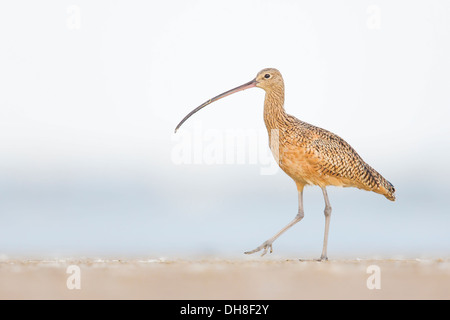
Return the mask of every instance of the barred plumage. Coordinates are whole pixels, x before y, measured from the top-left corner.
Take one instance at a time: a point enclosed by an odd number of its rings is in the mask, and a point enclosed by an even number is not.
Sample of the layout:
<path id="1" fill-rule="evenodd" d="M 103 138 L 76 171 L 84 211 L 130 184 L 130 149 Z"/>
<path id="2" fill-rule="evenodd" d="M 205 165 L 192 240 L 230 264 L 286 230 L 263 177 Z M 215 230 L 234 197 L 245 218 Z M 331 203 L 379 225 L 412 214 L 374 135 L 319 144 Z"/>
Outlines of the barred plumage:
<path id="1" fill-rule="evenodd" d="M 391 183 L 364 161 L 354 149 L 344 140 L 335 134 L 324 129 L 320 128 L 299 120 L 292 116 L 287 115 L 286 127 L 289 132 L 288 137 L 284 143 L 280 143 L 287 152 L 280 150 L 280 161 L 283 162 L 283 155 L 290 157 L 292 146 L 294 146 L 294 151 L 304 157 L 311 168 L 313 176 L 293 176 L 294 181 L 298 178 L 306 181 L 310 184 L 322 186 L 333 185 L 347 187 L 356 187 L 364 190 L 371 191 L 381 194 L 390 200 L 395 200 L 395 190 Z M 290 171 L 289 169 L 282 165 L 283 170 Z"/>
<path id="2" fill-rule="evenodd" d="M 265 123 L 270 137 L 272 130 L 277 130 L 279 137 L 279 150 L 276 150 L 280 167 L 299 185 L 316 185 L 323 187 L 330 185 L 348 187 L 356 187 L 364 190 L 371 191 L 384 195 L 389 200 L 395 200 L 395 189 L 391 183 L 364 161 L 348 143 L 337 135 L 329 131 L 302 121 L 293 116 L 286 113 L 284 109 L 284 84 L 280 73 L 274 69 L 263 69 L 262 73 L 273 72 L 280 79 L 270 86 L 270 90 L 266 90 L 264 113 Z"/>

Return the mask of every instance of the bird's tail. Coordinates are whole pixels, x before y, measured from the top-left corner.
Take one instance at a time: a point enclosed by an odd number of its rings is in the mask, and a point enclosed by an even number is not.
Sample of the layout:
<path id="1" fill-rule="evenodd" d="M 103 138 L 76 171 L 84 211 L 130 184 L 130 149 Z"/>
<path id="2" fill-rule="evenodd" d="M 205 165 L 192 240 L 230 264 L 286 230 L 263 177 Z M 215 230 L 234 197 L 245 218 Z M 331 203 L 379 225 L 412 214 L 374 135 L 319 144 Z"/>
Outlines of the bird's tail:
<path id="1" fill-rule="evenodd" d="M 395 201 L 396 197 L 395 196 L 395 187 L 379 173 L 371 167 L 370 166 L 366 164 L 366 167 L 370 174 L 370 176 L 372 180 L 369 180 L 374 183 L 370 183 L 371 188 L 369 190 L 373 191 L 380 194 L 384 195 L 388 200 Z"/>
<path id="2" fill-rule="evenodd" d="M 395 196 L 395 187 L 387 180 L 383 178 L 381 182 L 382 187 L 385 189 L 383 193 L 382 194 L 388 199 L 392 201 L 395 201 L 396 197 Z"/>

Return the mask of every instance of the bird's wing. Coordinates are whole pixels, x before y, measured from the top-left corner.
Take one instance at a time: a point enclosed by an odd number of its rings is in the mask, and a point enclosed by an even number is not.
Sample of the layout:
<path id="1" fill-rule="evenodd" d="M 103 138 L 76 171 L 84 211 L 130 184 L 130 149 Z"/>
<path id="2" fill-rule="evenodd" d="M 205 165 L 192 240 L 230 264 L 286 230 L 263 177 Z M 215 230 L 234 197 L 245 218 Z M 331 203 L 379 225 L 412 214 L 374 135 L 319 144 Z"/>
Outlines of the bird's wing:
<path id="1" fill-rule="evenodd" d="M 348 182 L 352 182 L 355 186 L 369 190 L 379 188 L 382 177 L 362 159 L 354 149 L 344 140 L 337 135 L 331 132 L 296 119 L 295 130 L 296 142 L 298 146 L 303 148 L 309 157 L 311 165 L 315 166 L 315 171 L 320 175 L 325 177 L 328 176 L 335 177 L 339 179 L 343 179 Z"/>
<path id="2" fill-rule="evenodd" d="M 327 134 L 328 132 L 317 136 L 308 142 L 308 148 L 313 154 L 316 161 L 317 169 L 322 175 L 326 175 L 348 179 L 355 182 L 361 182 L 368 187 L 372 188 L 376 186 L 377 182 L 374 178 L 369 167 L 349 144 L 339 137 L 333 134 Z"/>

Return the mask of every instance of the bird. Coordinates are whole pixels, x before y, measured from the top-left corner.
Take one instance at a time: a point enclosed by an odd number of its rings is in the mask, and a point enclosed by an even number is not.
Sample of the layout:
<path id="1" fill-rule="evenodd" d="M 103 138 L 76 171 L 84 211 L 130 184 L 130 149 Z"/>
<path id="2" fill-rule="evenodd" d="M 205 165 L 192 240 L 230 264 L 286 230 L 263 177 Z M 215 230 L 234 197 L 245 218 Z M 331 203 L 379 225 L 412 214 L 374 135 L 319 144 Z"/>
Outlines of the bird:
<path id="1" fill-rule="evenodd" d="M 324 212 L 325 224 L 322 252 L 318 261 L 328 261 L 327 249 L 330 220 L 332 209 L 327 192 L 327 186 L 353 187 L 383 195 L 389 200 L 395 201 L 395 189 L 393 185 L 362 159 L 359 155 L 344 139 L 329 131 L 302 121 L 291 115 L 286 113 L 284 106 L 285 94 L 284 80 L 279 70 L 272 68 L 266 68 L 259 71 L 254 79 L 237 87 L 208 100 L 187 114 L 176 127 L 175 133 L 188 118 L 206 106 L 220 99 L 240 91 L 256 87 L 265 90 L 264 109 L 264 121 L 268 132 L 269 146 L 275 159 L 279 166 L 296 184 L 298 195 L 298 210 L 295 218 L 273 236 L 254 249 L 244 253 L 251 254 L 261 251 L 263 257 L 268 251 L 273 252 L 273 242 L 291 227 L 303 219 L 304 215 L 303 202 L 303 193 L 305 186 L 311 185 L 321 187 L 325 204 Z"/>

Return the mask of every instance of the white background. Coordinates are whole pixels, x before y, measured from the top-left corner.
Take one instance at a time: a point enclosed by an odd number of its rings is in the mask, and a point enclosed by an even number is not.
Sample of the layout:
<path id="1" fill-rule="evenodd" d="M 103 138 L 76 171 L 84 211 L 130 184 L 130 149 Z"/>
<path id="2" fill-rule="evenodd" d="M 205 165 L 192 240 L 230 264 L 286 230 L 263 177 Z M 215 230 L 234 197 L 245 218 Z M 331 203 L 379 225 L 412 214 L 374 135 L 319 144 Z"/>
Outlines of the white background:
<path id="1" fill-rule="evenodd" d="M 333 209 L 329 242 L 329 257 L 383 256 L 423 257 L 447 255 L 450 243 L 448 206 L 450 85 L 450 2 L 441 1 L 41 1 L 1 2 L 0 16 L 0 255 L 119 255 L 170 256 L 214 254 L 238 256 L 265 241 L 294 217 L 298 206 L 295 184 L 281 171 L 274 175 L 260 175 L 260 164 L 174 164 L 172 150 L 180 141 L 173 133 L 176 124 L 194 107 L 222 92 L 253 79 L 260 69 L 273 66 L 282 72 L 286 86 L 286 111 L 305 121 L 327 129 L 346 139 L 368 163 L 395 185 L 398 199 L 395 204 L 376 194 L 353 189 L 328 188 Z M 253 88 L 210 105 L 184 124 L 182 131 L 192 133 L 196 125 L 206 132 L 224 133 L 228 130 L 263 132 L 263 90 Z M 314 186 L 304 191 L 305 219 L 274 243 L 275 256 L 318 257 L 322 246 L 324 205 L 320 189 Z"/>

